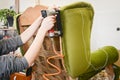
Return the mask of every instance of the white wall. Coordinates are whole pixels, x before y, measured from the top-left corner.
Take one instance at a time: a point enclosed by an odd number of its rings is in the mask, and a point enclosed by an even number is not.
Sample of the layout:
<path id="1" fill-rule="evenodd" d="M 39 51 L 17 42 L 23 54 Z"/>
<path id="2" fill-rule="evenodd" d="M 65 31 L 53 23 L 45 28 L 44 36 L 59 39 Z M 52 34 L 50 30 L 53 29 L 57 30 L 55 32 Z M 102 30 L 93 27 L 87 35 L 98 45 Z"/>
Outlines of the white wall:
<path id="1" fill-rule="evenodd" d="M 120 49 L 120 31 L 116 31 L 116 28 L 119 27 L 120 27 L 120 0 L 83 0 L 83 1 L 88 2 L 92 4 L 94 8 L 95 14 L 94 19 L 92 32 L 91 39 L 91 50 L 95 50 L 103 46 L 110 45 L 114 46 L 119 49 Z M 78 1 L 82 1 L 82 0 L 40 0 L 40 2 L 41 4 L 50 6 L 56 4 L 57 6 L 61 6 L 71 3 Z"/>
<path id="2" fill-rule="evenodd" d="M 15 6 L 15 0 L 0 0 L 0 9 L 6 8 L 10 8 L 10 6 Z"/>
<path id="3" fill-rule="evenodd" d="M 19 12 L 21 13 L 25 11 L 28 7 L 34 7 L 36 5 L 36 1 L 34 0 L 19 0 L 19 9 L 20 11 Z"/>

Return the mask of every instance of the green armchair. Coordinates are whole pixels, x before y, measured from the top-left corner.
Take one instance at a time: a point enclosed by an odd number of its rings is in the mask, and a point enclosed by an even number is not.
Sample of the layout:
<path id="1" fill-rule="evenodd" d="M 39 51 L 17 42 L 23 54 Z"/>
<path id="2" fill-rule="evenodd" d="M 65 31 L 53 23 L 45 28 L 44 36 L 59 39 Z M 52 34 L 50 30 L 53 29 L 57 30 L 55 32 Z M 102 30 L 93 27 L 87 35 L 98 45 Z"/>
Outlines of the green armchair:
<path id="1" fill-rule="evenodd" d="M 64 64 L 66 68 L 68 74 L 73 78 L 79 77 L 79 80 L 87 80 L 89 79 L 96 74 L 102 70 L 107 66 L 111 64 L 113 64 L 118 60 L 118 52 L 116 48 L 112 46 L 105 46 L 91 53 L 90 46 L 90 39 L 92 26 L 93 22 L 94 12 L 93 8 L 91 5 L 91 4 L 84 2 L 76 2 L 78 3 L 73 3 L 73 4 L 62 7 L 61 7 L 60 11 L 61 17 L 61 22 L 63 30 L 62 42 L 62 46 L 64 58 Z M 117 69 L 119 69 L 119 67 L 115 67 L 116 73 L 118 73 L 115 75 L 119 75 L 119 70 L 116 70 Z M 114 66 L 116 65 L 112 65 Z"/>

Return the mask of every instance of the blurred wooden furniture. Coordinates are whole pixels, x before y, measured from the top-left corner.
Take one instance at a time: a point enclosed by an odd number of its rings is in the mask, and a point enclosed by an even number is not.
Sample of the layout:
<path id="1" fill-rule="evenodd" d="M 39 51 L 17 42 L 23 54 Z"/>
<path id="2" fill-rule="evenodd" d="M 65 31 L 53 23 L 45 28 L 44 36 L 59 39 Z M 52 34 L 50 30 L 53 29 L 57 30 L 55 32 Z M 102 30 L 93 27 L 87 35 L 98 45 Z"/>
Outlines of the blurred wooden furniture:
<path id="1" fill-rule="evenodd" d="M 21 73 L 15 73 L 10 76 L 10 80 L 31 80 L 31 76 L 32 78 L 31 74 L 30 76 L 26 76 L 25 74 Z"/>

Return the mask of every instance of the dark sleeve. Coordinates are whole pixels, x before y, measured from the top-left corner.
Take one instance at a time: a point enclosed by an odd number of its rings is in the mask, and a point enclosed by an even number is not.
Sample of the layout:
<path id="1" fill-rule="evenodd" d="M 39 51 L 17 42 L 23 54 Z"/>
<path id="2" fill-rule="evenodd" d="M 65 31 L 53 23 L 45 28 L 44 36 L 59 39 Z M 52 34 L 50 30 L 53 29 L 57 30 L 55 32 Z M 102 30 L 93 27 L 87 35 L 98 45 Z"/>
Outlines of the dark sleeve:
<path id="1" fill-rule="evenodd" d="M 14 51 L 19 47 L 22 45 L 23 45 L 23 43 L 20 37 L 21 36 L 15 36 L 17 37 L 13 37 L 6 39 L 0 40 L 0 56 L 6 54 L 7 54 L 12 51 Z"/>
<path id="2" fill-rule="evenodd" d="M 3 77 L 11 76 L 9 75 L 15 72 L 19 72 L 27 68 L 28 68 L 28 63 L 26 59 L 24 58 L 26 57 L 17 57 L 10 55 L 12 56 L 8 55 L 2 55 L 4 56 L 0 56 L 0 78 Z"/>

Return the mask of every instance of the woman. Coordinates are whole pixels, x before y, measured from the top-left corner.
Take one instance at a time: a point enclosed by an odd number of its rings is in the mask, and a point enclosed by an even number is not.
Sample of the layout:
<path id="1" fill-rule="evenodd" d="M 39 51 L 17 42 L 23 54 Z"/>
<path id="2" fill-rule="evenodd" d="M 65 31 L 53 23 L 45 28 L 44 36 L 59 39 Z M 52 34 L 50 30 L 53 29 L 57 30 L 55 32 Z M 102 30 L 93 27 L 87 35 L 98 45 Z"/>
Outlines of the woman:
<path id="1" fill-rule="evenodd" d="M 31 66 L 39 53 L 39 51 L 45 36 L 47 31 L 51 29 L 54 25 L 56 16 L 49 16 L 43 19 L 44 18 L 40 16 L 33 24 L 20 35 L 12 38 L 10 38 L 6 40 L 1 40 L 0 43 L 0 80 L 3 77 L 9 76 L 11 74 L 15 72 L 18 72 L 23 70 Z M 23 57 L 16 57 L 12 55 L 4 55 L 7 54 L 12 51 L 14 51 L 19 47 L 25 43 L 33 36 L 36 31 L 37 31 L 36 37 L 35 38 L 33 42 L 28 50 Z M 38 27 L 41 26 L 40 28 Z"/>

